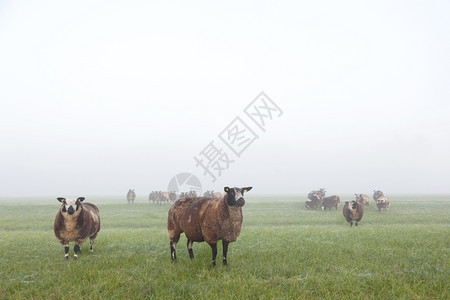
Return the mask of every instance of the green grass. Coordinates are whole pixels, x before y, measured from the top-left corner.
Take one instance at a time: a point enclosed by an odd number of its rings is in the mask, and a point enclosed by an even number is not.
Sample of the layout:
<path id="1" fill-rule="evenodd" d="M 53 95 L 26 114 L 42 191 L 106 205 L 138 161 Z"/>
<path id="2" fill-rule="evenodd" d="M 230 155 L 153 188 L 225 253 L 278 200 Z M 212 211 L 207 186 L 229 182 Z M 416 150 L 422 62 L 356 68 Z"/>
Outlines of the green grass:
<path id="1" fill-rule="evenodd" d="M 228 257 L 229 266 L 210 267 L 211 249 L 206 243 L 194 243 L 195 260 L 189 261 L 184 234 L 177 249 L 178 263 L 171 263 L 166 224 L 168 206 L 157 206 L 146 203 L 127 204 L 123 199 L 111 197 L 92 198 L 87 200 L 97 204 L 101 212 L 102 226 L 92 254 L 88 250 L 88 243 L 83 244 L 78 260 L 73 259 L 73 244 L 71 244 L 70 260 L 64 260 L 64 247 L 57 243 L 53 233 L 53 221 L 59 206 L 57 199 L 0 199 L 0 299 L 54 299 L 97 298 L 140 299 L 144 298 L 259 299 L 305 299 L 318 298 L 341 299 L 449 299 L 450 281 L 449 263 L 450 233 L 450 197 L 442 196 L 419 197 L 413 196 L 391 197 L 391 210 L 384 213 L 378 212 L 373 202 L 366 211 L 359 227 L 350 229 L 342 215 L 342 203 L 338 211 L 303 210 L 304 197 L 255 197 L 249 193 L 244 208 L 244 225 L 239 239 L 230 245 Z M 221 258 L 221 244 L 219 250 L 219 262 Z"/>

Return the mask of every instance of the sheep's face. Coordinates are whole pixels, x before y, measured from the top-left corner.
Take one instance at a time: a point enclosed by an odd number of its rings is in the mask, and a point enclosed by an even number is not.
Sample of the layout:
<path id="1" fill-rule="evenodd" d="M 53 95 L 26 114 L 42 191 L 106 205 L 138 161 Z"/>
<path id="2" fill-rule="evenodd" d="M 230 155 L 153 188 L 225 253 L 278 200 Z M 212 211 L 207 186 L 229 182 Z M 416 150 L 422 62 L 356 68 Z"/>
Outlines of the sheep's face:
<path id="1" fill-rule="evenodd" d="M 233 188 L 225 187 L 224 190 L 227 194 L 227 203 L 230 207 L 231 206 L 241 207 L 245 205 L 245 201 L 243 197 L 244 193 L 251 190 L 253 188 L 251 187 L 239 188 L 235 187 Z"/>
<path id="2" fill-rule="evenodd" d="M 72 198 L 60 198 L 62 197 L 56 199 L 62 203 L 62 206 L 61 211 L 70 215 L 75 215 L 79 214 L 80 210 L 81 202 L 84 201 L 85 198 L 84 197 L 80 197 L 76 199 Z"/>
<path id="3" fill-rule="evenodd" d="M 356 201 L 352 201 L 351 200 L 350 205 L 352 209 L 356 209 L 357 207 L 357 202 Z"/>

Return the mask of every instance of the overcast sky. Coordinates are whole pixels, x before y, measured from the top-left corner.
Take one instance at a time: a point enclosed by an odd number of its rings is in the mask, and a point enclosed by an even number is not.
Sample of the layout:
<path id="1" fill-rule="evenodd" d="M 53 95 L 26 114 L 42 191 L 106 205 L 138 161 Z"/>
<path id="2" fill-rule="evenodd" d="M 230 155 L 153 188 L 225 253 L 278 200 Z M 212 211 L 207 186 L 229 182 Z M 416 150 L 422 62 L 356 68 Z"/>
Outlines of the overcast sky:
<path id="1" fill-rule="evenodd" d="M 68 196 L 125 195 L 129 188 L 134 188 L 138 197 L 145 198 L 151 190 L 166 190 L 171 178 L 184 172 L 197 176 L 204 189 L 222 190 L 224 186 L 252 186 L 255 194 L 303 194 L 324 186 L 330 194 L 372 193 L 372 189 L 382 189 L 386 194 L 411 193 L 450 193 L 450 1 L 223 1 L 219 3 L 207 1 L 4 1 L 0 3 L 0 197 L 21 196 Z M 250 114 L 255 105 L 260 114 Z M 205 163 L 205 170 L 194 158 Z M 265 121 L 261 129 L 257 121 Z"/>

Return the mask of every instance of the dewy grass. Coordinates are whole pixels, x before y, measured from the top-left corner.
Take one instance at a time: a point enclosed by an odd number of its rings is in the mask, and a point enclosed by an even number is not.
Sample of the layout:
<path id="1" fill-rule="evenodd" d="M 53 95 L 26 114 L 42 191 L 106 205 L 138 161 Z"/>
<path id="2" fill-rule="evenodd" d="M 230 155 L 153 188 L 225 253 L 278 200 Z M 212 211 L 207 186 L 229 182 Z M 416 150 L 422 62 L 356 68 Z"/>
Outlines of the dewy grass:
<path id="1" fill-rule="evenodd" d="M 15 299 L 29 298 L 48 299 L 98 298 L 103 299 L 187 298 L 290 299 L 326 298 L 330 299 L 359 298 L 390 299 L 394 298 L 413 299 L 448 299 L 450 295 L 448 258 L 450 246 L 449 229 L 450 197 L 391 197 L 391 209 L 380 214 L 372 202 L 357 228 L 350 228 L 342 215 L 342 203 L 337 211 L 303 210 L 304 197 L 252 197 L 249 193 L 244 209 L 244 221 L 241 235 L 236 242 L 230 244 L 228 257 L 229 266 L 210 267 L 211 249 L 206 243 L 194 243 L 196 258 L 190 261 L 186 248 L 186 240 L 183 234 L 177 250 L 178 263 L 171 263 L 168 237 L 166 227 L 168 206 L 158 206 L 146 203 L 129 204 L 117 198 L 86 199 L 98 205 L 103 225 L 91 254 L 88 250 L 88 243 L 83 244 L 78 260 L 64 260 L 64 247 L 56 242 L 52 227 L 59 205 L 56 200 L 36 199 L 0 200 L 0 298 Z M 220 242 L 217 256 L 222 255 Z"/>

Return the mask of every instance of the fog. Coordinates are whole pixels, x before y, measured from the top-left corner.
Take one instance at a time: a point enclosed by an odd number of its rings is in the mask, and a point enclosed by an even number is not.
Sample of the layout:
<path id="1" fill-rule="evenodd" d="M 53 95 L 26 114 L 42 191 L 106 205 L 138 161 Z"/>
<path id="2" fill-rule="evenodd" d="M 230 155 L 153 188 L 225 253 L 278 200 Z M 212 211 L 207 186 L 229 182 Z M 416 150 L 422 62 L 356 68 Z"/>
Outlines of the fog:
<path id="1" fill-rule="evenodd" d="M 382 189 L 386 195 L 409 193 L 450 193 L 450 120 L 450 25 L 448 1 L 391 1 L 385 2 L 337 1 L 268 1 L 212 3 L 208 1 L 136 1 L 128 2 L 102 1 L 42 1 L 36 2 L 2 1 L 0 5 L 0 169 L 0 197 L 25 196 L 77 196 L 124 195 L 132 187 L 140 199 L 153 190 L 166 190 L 170 181 L 180 173 L 190 173 L 201 182 L 202 189 L 221 191 L 224 186 L 253 186 L 253 194 L 302 194 L 324 186 L 330 194 L 371 193 L 373 189 Z"/>

